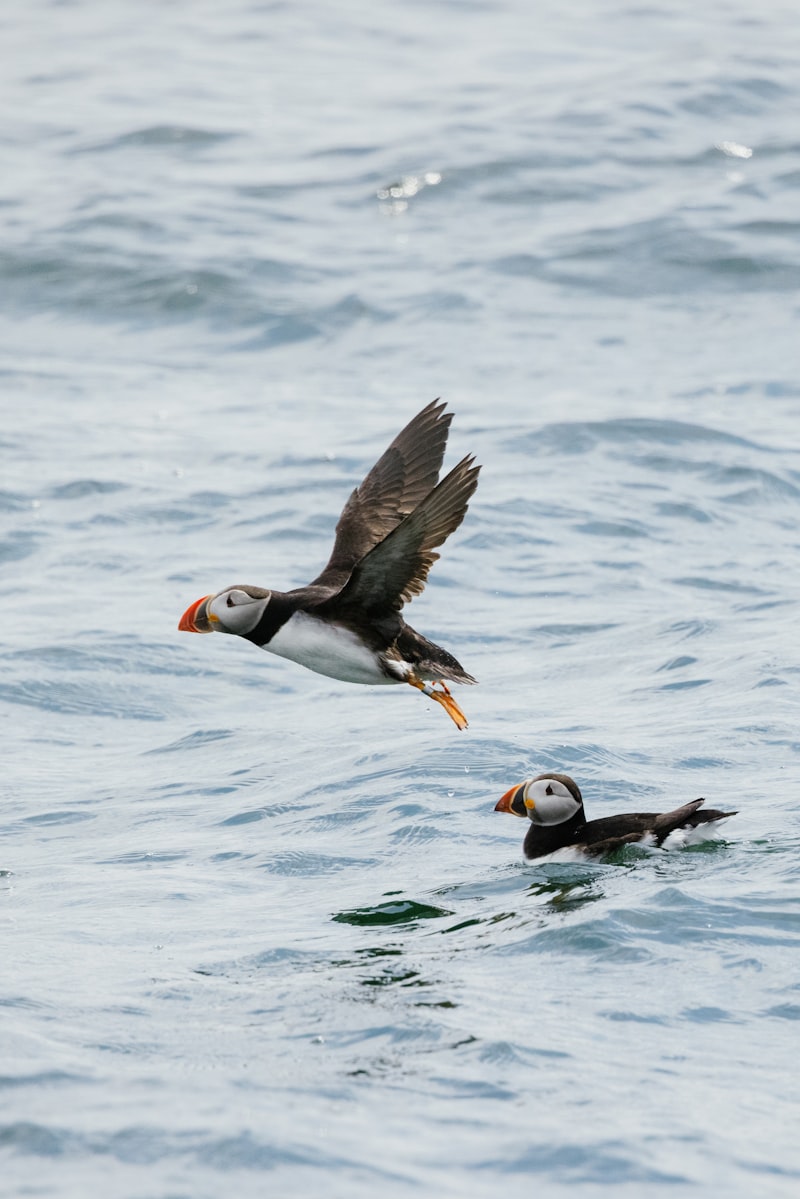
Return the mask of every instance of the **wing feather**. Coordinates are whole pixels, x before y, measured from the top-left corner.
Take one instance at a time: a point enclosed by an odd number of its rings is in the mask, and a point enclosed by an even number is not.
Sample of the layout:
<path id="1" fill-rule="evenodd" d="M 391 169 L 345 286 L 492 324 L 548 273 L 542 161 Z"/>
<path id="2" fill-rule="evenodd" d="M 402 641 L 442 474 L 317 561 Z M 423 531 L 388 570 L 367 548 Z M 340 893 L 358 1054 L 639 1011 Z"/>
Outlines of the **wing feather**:
<path id="1" fill-rule="evenodd" d="M 313 584 L 343 586 L 355 566 L 405 519 L 436 486 L 444 455 L 452 414 L 444 412 L 445 404 L 437 400 L 427 405 L 400 432 L 347 501 L 337 524 L 334 546 L 328 563 Z"/>
<path id="2" fill-rule="evenodd" d="M 690 802 L 672 811 L 660 814 L 656 817 L 653 827 L 653 831 L 660 840 L 665 838 L 671 832 L 689 823 L 704 822 L 707 818 L 707 813 L 700 813 L 698 818 L 693 818 L 705 801 L 701 798 Z"/>
<path id="3" fill-rule="evenodd" d="M 404 604 L 423 591 L 430 568 L 439 556 L 435 551 L 460 524 L 467 510 L 469 500 L 476 488 L 480 466 L 474 465 L 474 457 L 468 456 L 458 463 L 424 500 L 359 562 L 341 592 L 329 602 L 338 609 L 355 609 L 373 616 L 399 610 Z"/>

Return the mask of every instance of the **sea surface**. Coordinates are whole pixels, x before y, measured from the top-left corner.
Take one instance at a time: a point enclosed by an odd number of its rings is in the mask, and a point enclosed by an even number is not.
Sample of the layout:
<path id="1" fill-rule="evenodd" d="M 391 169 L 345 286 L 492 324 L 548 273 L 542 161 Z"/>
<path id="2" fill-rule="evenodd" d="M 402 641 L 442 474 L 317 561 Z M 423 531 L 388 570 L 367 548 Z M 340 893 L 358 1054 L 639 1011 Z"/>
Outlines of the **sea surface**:
<path id="1" fill-rule="evenodd" d="M 800 30 L 796 3 L 769 1 L 445 0 L 28 2 L 3 6 L 0 153 L 0 714 L 0 1194 L 11 1199 L 286 1199 L 659 1198 L 777 1199 L 800 1191 Z M 325 564 L 344 499 L 407 420 L 438 395 L 454 414 L 446 467 L 471 452 L 484 467 L 469 511 L 406 617 L 456 656 L 481 685 L 455 689 L 471 727 L 459 733 L 441 708 L 410 689 L 339 684 L 231 638 L 185 636 L 176 623 L 190 601 L 236 582 L 285 589 L 308 582 Z M 737 812 L 712 843 L 673 852 L 630 849 L 608 861 L 524 863 L 522 823 L 492 810 L 510 785 L 552 768 L 579 780 L 589 816 L 671 808 L 696 797 Z"/>

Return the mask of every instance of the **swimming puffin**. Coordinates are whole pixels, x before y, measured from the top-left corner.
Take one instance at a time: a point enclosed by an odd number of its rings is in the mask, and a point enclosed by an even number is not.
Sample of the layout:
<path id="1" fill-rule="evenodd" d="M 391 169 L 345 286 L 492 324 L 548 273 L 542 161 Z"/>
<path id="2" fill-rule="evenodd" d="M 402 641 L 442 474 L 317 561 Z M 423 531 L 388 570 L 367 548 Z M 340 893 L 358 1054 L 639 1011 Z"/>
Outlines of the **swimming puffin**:
<path id="1" fill-rule="evenodd" d="M 580 789 L 571 777 L 558 773 L 545 773 L 511 787 L 496 804 L 495 810 L 529 818 L 531 823 L 524 840 L 523 851 L 527 859 L 535 859 L 565 848 L 573 848 L 587 855 L 598 856 L 609 854 L 627 844 L 643 843 L 660 847 L 672 833 L 683 832 L 682 844 L 691 839 L 690 832 L 704 825 L 711 825 L 737 813 L 708 809 L 699 811 L 705 799 L 700 798 L 667 813 L 628 813 L 587 821 Z M 702 839 L 702 829 L 695 839 Z"/>
<path id="2" fill-rule="evenodd" d="M 438 400 L 427 405 L 401 431 L 346 502 L 336 527 L 333 551 L 325 569 L 309 585 L 285 592 L 238 584 L 193 602 L 180 619 L 178 630 L 199 633 L 222 632 L 241 636 L 259 647 L 334 679 L 361 684 L 410 684 L 443 706 L 459 729 L 467 728 L 467 719 L 448 690 L 445 680 L 468 684 L 477 682 L 452 655 L 408 626 L 400 615 L 404 604 L 423 591 L 430 568 L 440 555 L 433 551 L 460 525 L 477 484 L 479 468 L 471 455 L 462 459 L 439 483 L 438 479 L 452 416 Z"/>

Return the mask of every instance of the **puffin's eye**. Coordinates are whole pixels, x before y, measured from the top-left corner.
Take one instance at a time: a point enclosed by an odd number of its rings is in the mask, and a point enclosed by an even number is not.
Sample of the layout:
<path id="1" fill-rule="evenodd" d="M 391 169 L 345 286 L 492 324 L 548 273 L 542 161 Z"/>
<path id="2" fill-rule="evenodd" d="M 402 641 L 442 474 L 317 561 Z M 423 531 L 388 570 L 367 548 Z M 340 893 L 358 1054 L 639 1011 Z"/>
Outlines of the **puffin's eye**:
<path id="1" fill-rule="evenodd" d="M 240 605 L 247 604 L 252 602 L 252 597 L 244 591 L 239 589 L 234 589 L 227 594 L 226 601 L 226 606 L 229 608 Z"/>
<path id="2" fill-rule="evenodd" d="M 554 794 L 554 790 L 551 784 L 548 783 L 545 790 L 546 795 L 550 796 Z"/>

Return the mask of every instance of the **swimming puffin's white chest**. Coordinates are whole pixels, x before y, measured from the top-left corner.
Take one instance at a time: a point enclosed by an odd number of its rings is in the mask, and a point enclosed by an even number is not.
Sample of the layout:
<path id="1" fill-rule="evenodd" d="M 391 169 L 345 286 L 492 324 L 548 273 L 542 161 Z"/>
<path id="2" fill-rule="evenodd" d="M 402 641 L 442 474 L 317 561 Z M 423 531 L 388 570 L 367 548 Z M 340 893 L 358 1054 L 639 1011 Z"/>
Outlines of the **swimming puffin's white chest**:
<path id="1" fill-rule="evenodd" d="M 377 656 L 350 630 L 299 611 L 294 613 L 263 648 L 277 655 L 294 661 L 318 673 L 343 681 L 373 685 L 400 682 L 399 678 L 389 678 L 382 672 Z"/>

